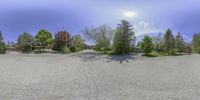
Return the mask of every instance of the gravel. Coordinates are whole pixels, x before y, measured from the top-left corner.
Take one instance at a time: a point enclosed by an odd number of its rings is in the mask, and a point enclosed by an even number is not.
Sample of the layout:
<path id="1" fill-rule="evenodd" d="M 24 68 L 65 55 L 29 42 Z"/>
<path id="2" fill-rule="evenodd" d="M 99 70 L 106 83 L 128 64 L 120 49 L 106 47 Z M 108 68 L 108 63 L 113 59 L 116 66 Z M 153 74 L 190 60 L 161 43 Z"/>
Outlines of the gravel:
<path id="1" fill-rule="evenodd" d="M 91 50 L 89 50 L 76 54 L 65 55 L 55 54 L 14 54 L 0 55 L 0 100 L 196 100 L 200 99 L 200 55 L 194 54 L 195 55 L 173 56 L 169 57 L 147 58 L 136 55 L 112 56 L 103 56 Z"/>

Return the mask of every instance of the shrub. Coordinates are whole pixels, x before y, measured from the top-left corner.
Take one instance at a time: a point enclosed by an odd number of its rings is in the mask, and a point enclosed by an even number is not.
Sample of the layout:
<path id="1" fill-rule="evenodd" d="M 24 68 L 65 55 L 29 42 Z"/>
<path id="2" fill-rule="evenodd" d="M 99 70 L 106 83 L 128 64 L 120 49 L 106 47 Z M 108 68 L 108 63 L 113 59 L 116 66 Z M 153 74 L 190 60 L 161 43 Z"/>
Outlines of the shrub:
<path id="1" fill-rule="evenodd" d="M 153 48 L 152 38 L 147 35 L 143 38 L 143 39 L 141 43 L 141 48 L 145 54 L 146 55 L 147 55 L 152 52 Z"/>
<path id="2" fill-rule="evenodd" d="M 178 51 L 177 49 L 173 49 L 169 50 L 169 53 L 167 54 L 172 55 L 176 55 Z"/>
<path id="3" fill-rule="evenodd" d="M 65 47 L 61 49 L 61 53 L 63 54 L 67 54 L 72 52 L 71 51 L 69 48 Z"/>
<path id="4" fill-rule="evenodd" d="M 4 42 L 0 42 L 0 54 L 5 54 L 6 52 L 6 46 Z"/>
<path id="5" fill-rule="evenodd" d="M 71 47 L 70 48 L 71 53 L 72 52 L 76 52 L 76 48 L 77 47 L 73 46 Z"/>

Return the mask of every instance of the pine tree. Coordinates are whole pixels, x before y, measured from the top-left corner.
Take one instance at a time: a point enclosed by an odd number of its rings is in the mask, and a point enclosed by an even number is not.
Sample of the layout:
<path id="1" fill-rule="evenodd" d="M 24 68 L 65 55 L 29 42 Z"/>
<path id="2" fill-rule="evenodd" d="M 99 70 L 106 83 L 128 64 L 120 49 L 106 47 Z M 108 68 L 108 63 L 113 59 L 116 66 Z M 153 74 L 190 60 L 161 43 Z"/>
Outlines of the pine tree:
<path id="1" fill-rule="evenodd" d="M 193 35 L 193 39 L 192 46 L 193 44 L 193 49 L 195 52 L 200 54 L 200 33 L 196 33 Z"/>
<path id="2" fill-rule="evenodd" d="M 3 41 L 3 37 L 1 31 L 0 32 L 0 54 L 2 54 L 6 53 L 6 46 L 4 42 Z"/>
<path id="3" fill-rule="evenodd" d="M 175 40 L 175 47 L 178 51 L 180 53 L 184 52 L 185 47 L 184 42 L 184 40 L 180 32 L 179 32 L 176 37 Z"/>
<path id="4" fill-rule="evenodd" d="M 152 38 L 147 35 L 145 36 L 144 37 L 141 43 L 141 48 L 146 55 L 149 55 L 150 51 L 151 53 L 153 49 L 153 45 Z"/>
<path id="5" fill-rule="evenodd" d="M 119 23 L 118 26 L 115 32 L 115 35 L 113 41 L 113 46 L 115 53 L 119 54 L 123 54 L 126 53 L 124 54 L 130 53 L 130 52 L 132 48 L 131 48 L 133 44 L 132 45 L 132 40 L 133 42 L 135 38 L 136 39 L 134 35 L 136 34 L 131 30 L 133 30 L 132 26 L 128 21 L 124 20 L 122 20 L 120 25 Z"/>
<path id="6" fill-rule="evenodd" d="M 0 33 L 0 42 L 3 42 L 3 38 L 1 30 Z"/>
<path id="7" fill-rule="evenodd" d="M 165 34 L 164 37 L 165 48 L 165 52 L 169 53 L 167 54 L 169 55 L 174 54 L 175 40 L 171 30 L 169 29 L 168 29 Z"/>

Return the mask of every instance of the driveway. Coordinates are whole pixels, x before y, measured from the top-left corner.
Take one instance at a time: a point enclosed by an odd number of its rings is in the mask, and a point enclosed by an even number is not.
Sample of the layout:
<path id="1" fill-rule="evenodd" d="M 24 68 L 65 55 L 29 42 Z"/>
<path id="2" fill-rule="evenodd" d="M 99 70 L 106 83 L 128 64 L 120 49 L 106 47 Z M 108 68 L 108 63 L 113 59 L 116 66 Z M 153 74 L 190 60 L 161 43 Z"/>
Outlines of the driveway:
<path id="1" fill-rule="evenodd" d="M 141 57 L 137 55 L 111 56 L 104 56 L 90 50 L 88 50 L 80 53 L 67 55 L 53 54 L 28 54 L 4 55 L 0 55 L 0 100 L 196 100 L 200 99 L 200 55 L 190 55 L 166 57 L 150 58 Z"/>

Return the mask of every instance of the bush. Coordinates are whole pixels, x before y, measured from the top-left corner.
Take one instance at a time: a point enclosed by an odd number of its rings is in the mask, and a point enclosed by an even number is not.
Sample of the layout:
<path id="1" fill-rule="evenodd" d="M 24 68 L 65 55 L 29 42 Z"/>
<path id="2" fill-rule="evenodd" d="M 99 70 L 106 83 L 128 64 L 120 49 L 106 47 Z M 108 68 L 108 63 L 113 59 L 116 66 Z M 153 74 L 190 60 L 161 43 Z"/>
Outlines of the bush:
<path id="1" fill-rule="evenodd" d="M 61 49 L 61 53 L 64 54 L 71 53 L 71 50 L 69 48 L 65 47 Z"/>
<path id="2" fill-rule="evenodd" d="M 143 56 L 152 57 L 158 57 L 167 56 L 168 54 L 163 52 L 159 52 L 153 51 L 152 52 L 148 54 L 144 54 Z"/>
<path id="3" fill-rule="evenodd" d="M 169 55 L 176 55 L 178 51 L 177 49 L 173 49 L 169 50 Z"/>
<path id="4" fill-rule="evenodd" d="M 76 52 L 76 48 L 77 47 L 73 46 L 71 47 L 70 48 L 71 53 L 72 52 Z"/>
<path id="5" fill-rule="evenodd" d="M 142 51 L 146 54 L 144 55 L 147 55 L 152 52 L 153 48 L 152 38 L 147 35 L 145 36 L 144 37 L 141 43 L 141 47 Z"/>
<path id="6" fill-rule="evenodd" d="M 5 54 L 6 52 L 6 47 L 5 43 L 1 42 L 0 45 L 0 54 Z"/>
<path id="7" fill-rule="evenodd" d="M 115 53 L 118 54 L 127 54 L 131 53 L 131 48 L 132 48 L 134 44 L 134 43 L 132 42 L 136 40 L 134 31 L 133 30 L 132 26 L 128 21 L 124 20 L 122 20 L 120 25 L 119 23 L 118 26 L 116 30 L 115 31 L 114 37 L 113 40 L 113 48 Z"/>

